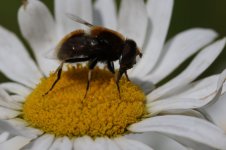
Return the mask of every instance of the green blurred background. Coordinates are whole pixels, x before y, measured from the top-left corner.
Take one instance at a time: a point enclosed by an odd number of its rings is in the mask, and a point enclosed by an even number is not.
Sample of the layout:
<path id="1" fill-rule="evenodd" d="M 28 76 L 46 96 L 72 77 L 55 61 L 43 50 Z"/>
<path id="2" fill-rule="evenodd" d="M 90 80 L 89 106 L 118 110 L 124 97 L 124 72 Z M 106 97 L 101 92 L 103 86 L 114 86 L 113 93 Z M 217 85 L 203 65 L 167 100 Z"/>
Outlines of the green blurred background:
<path id="1" fill-rule="evenodd" d="M 200 27 L 211 28 L 215 30 L 222 36 L 226 36 L 226 0 L 175 0 L 175 3 L 170 27 L 168 37 L 169 38 L 182 31 L 194 27 Z M 19 29 L 17 21 L 17 11 L 21 4 L 21 0 L 16 0 L 12 1 L 1 1 L 0 6 L 0 25 L 1 25 L 14 32 L 22 39 Z M 209 69 L 202 74 L 201 77 L 221 72 L 226 66 L 226 47 L 223 52 L 213 64 L 209 68 Z M 49 0 L 43 0 L 44 3 L 49 7 L 52 12 L 53 10 L 53 1 Z M 0 82 L 8 80 L 0 73 Z M 180 72 L 185 65 L 186 67 L 186 63 L 179 68 L 176 72 Z"/>

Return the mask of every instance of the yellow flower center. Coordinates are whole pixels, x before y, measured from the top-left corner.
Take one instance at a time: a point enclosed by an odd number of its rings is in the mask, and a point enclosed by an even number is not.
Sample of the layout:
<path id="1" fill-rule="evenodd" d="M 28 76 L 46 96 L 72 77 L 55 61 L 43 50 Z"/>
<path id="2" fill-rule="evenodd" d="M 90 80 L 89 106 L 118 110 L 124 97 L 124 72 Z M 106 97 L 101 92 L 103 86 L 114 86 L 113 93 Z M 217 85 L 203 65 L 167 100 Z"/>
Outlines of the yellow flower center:
<path id="1" fill-rule="evenodd" d="M 92 137 L 103 136 L 107 136 L 111 137 L 123 134 L 127 132 L 127 126 L 138 121 L 146 114 L 145 103 L 145 96 L 141 90 L 135 85 L 128 81 L 123 77 L 120 82 L 121 96 L 120 100 L 117 87 L 114 81 L 114 76 L 108 71 L 97 68 L 93 70 L 91 84 L 86 99 L 84 97 L 86 89 L 88 69 L 85 67 L 78 66 L 76 67 L 69 67 L 68 70 L 63 72 L 60 80 L 51 92 L 44 96 L 42 95 L 48 91 L 57 76 L 52 73 L 49 78 L 43 78 L 31 94 L 27 98 L 24 104 L 23 111 L 23 118 L 33 126 L 42 130 L 45 132 L 54 134 L 58 136 L 70 136 L 68 137 L 88 135 Z"/>

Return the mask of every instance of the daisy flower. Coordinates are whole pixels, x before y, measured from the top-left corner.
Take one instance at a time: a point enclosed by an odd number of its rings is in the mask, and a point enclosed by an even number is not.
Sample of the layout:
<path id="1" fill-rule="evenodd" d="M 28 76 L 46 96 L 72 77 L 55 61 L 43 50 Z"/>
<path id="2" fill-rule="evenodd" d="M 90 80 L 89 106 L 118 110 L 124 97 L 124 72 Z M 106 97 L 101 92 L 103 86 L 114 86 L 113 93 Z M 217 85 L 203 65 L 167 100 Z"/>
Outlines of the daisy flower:
<path id="1" fill-rule="evenodd" d="M 104 150 L 135 150 L 170 149 L 185 150 L 190 148 L 195 149 L 226 149 L 226 133 L 220 128 L 204 119 L 206 118 L 196 109 L 202 108 L 219 98 L 226 77 L 225 72 L 198 81 L 192 82 L 213 62 L 223 49 L 226 41 L 225 37 L 217 40 L 218 34 L 211 29 L 195 28 L 182 32 L 166 42 L 166 37 L 170 21 L 173 5 L 173 0 L 149 0 L 145 3 L 137 0 L 122 0 L 118 16 L 113 0 L 96 0 L 93 5 L 91 0 L 55 0 L 55 19 L 44 4 L 37 0 L 29 0 L 25 6 L 21 6 L 18 13 L 19 25 L 23 36 L 27 41 L 33 51 L 36 61 L 32 59 L 16 35 L 0 26 L 0 69 L 12 82 L 0 83 L 0 149 L 15 150 L 19 149 L 40 150 L 70 150 L 74 149 L 85 150 L 93 149 Z M 64 17 L 66 13 L 74 14 L 92 23 L 104 26 L 118 31 L 127 37 L 134 39 L 141 48 L 144 56 L 129 72 L 132 82 L 127 81 L 124 77 L 120 82 L 121 92 L 121 98 L 118 97 L 118 92 L 114 82 L 114 76 L 104 69 L 95 68 L 90 90 L 84 100 L 87 78 L 87 68 L 81 65 L 65 67 L 61 78 L 53 90 L 45 96 L 42 95 L 49 89 L 55 78 L 54 70 L 60 65 L 57 61 L 48 59 L 43 56 L 46 51 L 55 47 L 61 38 L 72 31 L 84 27 Z M 187 67 L 170 81 L 160 86 L 155 86 L 176 69 L 184 60 L 197 53 L 197 54 Z"/>

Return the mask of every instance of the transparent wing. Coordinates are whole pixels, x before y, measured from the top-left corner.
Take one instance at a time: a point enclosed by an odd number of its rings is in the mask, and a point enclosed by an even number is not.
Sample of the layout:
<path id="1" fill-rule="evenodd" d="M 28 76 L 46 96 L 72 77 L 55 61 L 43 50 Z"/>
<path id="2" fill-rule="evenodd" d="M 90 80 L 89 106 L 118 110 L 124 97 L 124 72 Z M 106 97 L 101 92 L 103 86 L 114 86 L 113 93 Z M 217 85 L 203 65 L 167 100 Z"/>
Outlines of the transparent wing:
<path id="1" fill-rule="evenodd" d="M 92 25 L 92 24 L 77 16 L 69 13 L 66 13 L 66 16 L 72 20 L 76 22 L 80 23 L 89 27 L 93 27 L 95 25 Z"/>
<path id="2" fill-rule="evenodd" d="M 58 52 L 54 46 L 53 48 L 51 48 L 47 50 L 45 50 L 42 54 L 43 57 L 49 59 L 58 60 L 57 54 Z"/>

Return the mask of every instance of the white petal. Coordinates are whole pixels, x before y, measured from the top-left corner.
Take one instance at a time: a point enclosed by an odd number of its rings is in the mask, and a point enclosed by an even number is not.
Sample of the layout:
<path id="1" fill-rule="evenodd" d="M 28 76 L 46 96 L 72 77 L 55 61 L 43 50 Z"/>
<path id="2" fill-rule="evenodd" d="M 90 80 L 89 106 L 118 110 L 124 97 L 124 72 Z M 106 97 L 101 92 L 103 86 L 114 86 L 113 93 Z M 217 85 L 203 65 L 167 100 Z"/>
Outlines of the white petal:
<path id="1" fill-rule="evenodd" d="M 205 105 L 211 103 L 209 102 L 214 103 L 217 99 L 217 97 L 221 94 L 224 82 L 225 82 L 226 76 L 226 69 L 219 75 L 215 75 L 201 80 L 191 84 L 181 89 L 182 90 L 178 92 L 180 93 L 175 93 L 173 96 L 173 98 L 187 98 L 198 99 L 202 101 L 204 106 Z"/>
<path id="2" fill-rule="evenodd" d="M 17 110 L 21 110 L 22 108 L 22 104 L 18 103 L 14 101 L 13 100 L 8 94 L 9 93 L 5 92 L 0 86 L 0 106 L 1 106 L 12 109 Z"/>
<path id="3" fill-rule="evenodd" d="M 14 137 L 0 144 L 0 149 L 3 150 L 21 150 L 22 146 L 23 147 L 30 142 L 31 139 L 30 139 L 23 137 L 18 136 Z"/>
<path id="4" fill-rule="evenodd" d="M 18 19 L 21 32 L 24 37 L 28 42 L 32 48 L 35 54 L 37 60 L 43 72 L 47 75 L 49 74 L 50 70 L 54 70 L 57 66 L 57 64 L 54 60 L 50 60 L 44 57 L 44 53 L 48 50 L 53 48 L 56 44 L 58 38 L 56 32 L 56 25 L 49 11 L 45 5 L 41 2 L 36 0 L 30 0 L 27 5 L 25 9 L 24 6 L 21 6 L 18 12 Z"/>
<path id="5" fill-rule="evenodd" d="M 26 99 L 26 97 L 19 95 L 12 95 L 10 96 L 12 100 L 19 103 L 23 103 Z"/>
<path id="6" fill-rule="evenodd" d="M 99 25 L 103 25 L 103 26 L 111 29 L 116 30 L 117 21 L 116 18 L 116 10 L 115 1 L 111 0 L 98 0 L 95 2 L 94 9 L 94 15 L 95 21 L 94 19 L 94 24 Z"/>
<path id="7" fill-rule="evenodd" d="M 118 23 L 119 25 L 118 30 L 129 39 L 133 39 L 137 43 L 138 47 L 142 47 L 144 42 L 147 28 L 148 22 L 148 18 L 147 11 L 145 7 L 144 1 L 140 0 L 122 0 L 119 13 L 119 18 Z"/>
<path id="8" fill-rule="evenodd" d="M 10 102 L 13 104 L 14 103 L 16 103 L 18 105 L 17 103 L 19 102 L 20 103 L 25 101 L 28 94 L 31 93 L 31 89 L 19 84 L 11 82 L 7 83 L 0 84 L 0 98 L 5 101 Z M 19 108 L 21 109 L 22 107 L 20 106 Z M 9 95 L 10 94 L 12 95 Z"/>
<path id="9" fill-rule="evenodd" d="M 222 93 L 225 93 L 226 91 L 226 82 L 225 82 L 222 89 Z"/>
<path id="10" fill-rule="evenodd" d="M 33 139 L 42 134 L 43 134 L 43 131 L 40 130 L 32 127 L 27 126 L 29 125 L 29 124 L 23 120 L 18 118 L 11 118 L 13 119 L 3 120 L 2 121 L 0 125 L 0 130 L 5 130 L 9 132 L 13 135 L 17 135 L 26 137 L 31 138 Z"/>
<path id="11" fill-rule="evenodd" d="M 0 88 L 0 99 L 5 101 L 8 102 L 13 102 L 13 101 L 8 93 L 1 87 Z"/>
<path id="12" fill-rule="evenodd" d="M 208 29 L 197 28 L 195 29 L 191 29 L 183 32 L 179 34 L 172 39 L 168 42 L 166 44 L 163 49 L 164 54 L 159 61 L 159 62 L 151 74 L 147 76 L 144 80 L 148 78 L 149 79 L 155 84 L 162 80 L 164 78 L 168 75 L 175 69 L 184 61 L 199 50 L 212 41 L 217 37 L 217 33 L 212 30 Z M 148 73 L 150 68 L 148 67 L 144 70 Z"/>
<path id="13" fill-rule="evenodd" d="M 205 108 L 205 110 L 208 115 L 213 122 L 220 127 L 226 132 L 226 116 L 225 118 L 226 110 L 226 93 L 224 93 L 224 94 L 220 96 L 220 97 L 216 102 L 215 104 L 208 106 L 210 107 Z"/>
<path id="14" fill-rule="evenodd" d="M 222 89 L 222 93 L 226 92 L 225 91 L 226 75 L 226 68 L 220 75 L 217 85 L 217 89 L 221 89 L 220 88 Z M 223 84 L 223 85 L 222 86 L 222 84 Z"/>
<path id="15" fill-rule="evenodd" d="M 151 28 L 150 33 L 146 33 L 151 35 L 148 39 L 144 54 L 142 58 L 132 72 L 134 76 L 137 74 L 150 72 L 153 68 L 158 60 L 161 54 L 162 50 L 166 37 L 171 17 L 173 6 L 174 1 L 172 0 L 150 0 L 147 2 L 147 6 L 148 14 L 150 18 L 150 24 Z M 147 63 L 148 65 L 148 70 L 144 70 Z"/>
<path id="16" fill-rule="evenodd" d="M 177 115 L 170 115 L 166 116 L 163 116 L 153 117 L 134 124 L 129 127 L 129 130 L 133 132 L 158 132 L 177 136 L 187 138 L 194 141 L 213 147 L 213 148 L 224 149 L 226 148 L 226 135 L 223 130 L 204 120 L 193 117 Z"/>
<path id="17" fill-rule="evenodd" d="M 8 83 L 4 83 L 0 84 L 0 88 L 1 87 L 5 90 L 10 93 L 17 94 L 25 97 L 29 94 L 30 94 L 32 89 L 26 87 L 20 84 L 12 82 L 6 82 Z"/>
<path id="18" fill-rule="evenodd" d="M 124 138 L 120 137 L 122 138 L 116 138 L 114 141 L 118 144 L 121 149 L 122 150 L 153 150 L 152 148 L 142 143 L 137 141 Z"/>
<path id="19" fill-rule="evenodd" d="M 29 55 L 28 54 L 25 48 L 16 36 L 16 35 L 7 30 L 0 26 L 0 36 L 1 34 L 0 41 L 0 71 L 4 73 L 7 77 L 14 81 L 16 81 L 30 87 L 34 87 L 38 83 L 41 76 L 40 72 Z"/>
<path id="20" fill-rule="evenodd" d="M 29 138 L 34 138 L 35 136 L 31 134 L 27 134 L 28 132 L 29 131 L 19 129 L 19 128 L 10 123 L 6 120 L 0 120 L 0 130 L 6 131 L 10 133 L 12 135 L 21 136 Z"/>
<path id="21" fill-rule="evenodd" d="M 53 135 L 45 134 L 43 135 L 30 143 L 27 145 L 26 146 L 24 149 L 35 150 L 49 150 L 49 149 L 51 146 L 53 142 L 54 138 L 54 137 Z"/>
<path id="22" fill-rule="evenodd" d="M 15 126 L 25 127 L 28 126 L 28 122 L 25 121 L 25 120 L 18 118 L 14 118 L 12 119 L 8 119 L 7 122 L 9 122 L 9 123 L 14 125 Z"/>
<path id="23" fill-rule="evenodd" d="M 36 138 L 44 133 L 43 132 L 43 131 L 40 130 L 33 127 L 29 127 L 21 128 L 22 127 L 18 128 L 21 130 L 21 133 L 22 131 L 25 137 Z"/>
<path id="24" fill-rule="evenodd" d="M 80 150 L 91 150 L 89 149 L 96 150 L 104 150 L 101 144 L 100 143 L 96 143 L 94 140 L 87 136 L 86 136 L 79 138 L 75 139 L 74 144 L 74 149 L 77 150 L 77 149 Z"/>
<path id="25" fill-rule="evenodd" d="M 77 23 L 69 19 L 65 14 L 68 13 L 78 16 L 83 19 L 91 23 L 92 23 L 92 1 L 90 0 L 63 0 L 65 1 L 59 0 L 55 0 L 55 14 L 58 27 L 58 28 L 60 31 L 60 37 L 64 36 L 65 34 L 69 33 L 75 29 L 84 28 L 84 25 Z"/>
<path id="26" fill-rule="evenodd" d="M 8 139 L 10 134 L 8 132 L 4 132 L 0 134 L 0 143 L 1 143 L 7 140 Z"/>
<path id="27" fill-rule="evenodd" d="M 204 105 L 205 104 L 205 100 L 203 103 L 201 100 L 197 99 L 181 98 L 169 98 L 167 99 L 162 99 L 149 104 L 148 105 L 148 109 L 149 113 L 153 116 L 163 111 L 174 110 L 179 109 L 187 109 L 198 108 Z"/>
<path id="28" fill-rule="evenodd" d="M 130 78 L 133 83 L 139 86 L 146 95 L 148 94 L 156 88 L 156 87 L 152 82 L 148 80 L 144 81 L 142 81 L 142 79 L 134 77 L 136 78 L 134 78 L 129 75 Z"/>
<path id="29" fill-rule="evenodd" d="M 21 112 L 10 109 L 3 107 L 0 106 L 0 119 L 7 119 L 14 118 L 20 114 L 21 114 Z"/>
<path id="30" fill-rule="evenodd" d="M 168 150 L 188 150 L 188 149 L 184 147 L 184 146 L 172 139 L 166 136 L 162 135 L 158 133 L 144 133 L 140 134 L 130 134 L 125 137 L 127 138 L 139 141 L 151 147 L 156 150 Z"/>
<path id="31" fill-rule="evenodd" d="M 24 120 L 19 118 L 13 118 L 11 119 L 6 120 L 4 121 L 3 119 L 3 126 L 2 124 L 3 128 L 0 124 L 0 131 L 1 129 L 2 128 L 4 131 L 4 129 L 10 132 L 13 132 L 10 134 L 17 135 L 18 135 L 34 139 L 35 138 L 40 135 L 43 134 L 43 131 L 37 129 L 32 127 L 28 127 L 29 123 Z M 4 127 L 7 126 L 8 125 L 10 126 L 7 128 Z"/>
<path id="32" fill-rule="evenodd" d="M 101 145 L 102 149 L 105 150 L 121 150 L 113 140 L 106 137 L 107 138 L 96 138 L 95 141 L 97 144 Z"/>
<path id="33" fill-rule="evenodd" d="M 178 137 L 176 136 L 172 136 L 168 135 L 168 137 L 170 137 L 176 141 L 182 144 L 186 147 L 189 149 L 187 150 L 216 150 L 216 149 L 200 143 L 192 141 L 192 140 L 185 138 L 183 138 L 179 136 Z"/>
<path id="34" fill-rule="evenodd" d="M 150 102 L 148 105 L 148 109 L 151 115 L 155 115 L 163 111 L 173 110 L 178 109 L 187 109 L 200 108 L 210 103 L 214 103 L 217 99 L 221 93 L 224 80 L 222 79 L 226 79 L 226 70 L 221 73 L 221 75 L 217 75 L 209 77 L 197 82 L 193 83 L 189 85 L 184 88 L 186 90 L 180 89 L 182 90 L 177 93 L 179 94 L 174 94 L 174 96 L 168 98 L 157 100 L 159 101 Z"/>
<path id="35" fill-rule="evenodd" d="M 224 39 L 219 40 L 209 46 L 205 48 L 196 56 L 185 70 L 180 74 L 170 81 L 165 84 L 166 85 L 161 86 L 155 90 L 151 92 L 148 96 L 149 102 L 160 98 L 165 95 L 172 93 L 186 85 L 195 79 L 204 71 L 208 68 L 220 53 L 223 49 L 226 41 L 225 37 Z"/>
<path id="36" fill-rule="evenodd" d="M 59 138 L 55 139 L 55 140 L 52 145 L 49 149 L 50 150 L 72 150 L 72 141 L 67 137 L 61 137 L 63 138 Z"/>
<path id="37" fill-rule="evenodd" d="M 182 98 L 194 98 L 199 99 L 204 97 L 208 95 L 209 94 L 213 93 L 217 88 L 218 81 L 220 76 L 218 75 L 212 75 L 214 76 L 207 77 L 203 79 L 189 84 L 182 88 L 180 89 L 182 90 L 177 91 L 171 95 L 167 95 L 167 97 L 171 97 Z"/>
<path id="38" fill-rule="evenodd" d="M 200 112 L 196 110 L 190 109 L 177 109 L 175 110 L 170 110 L 161 112 L 161 115 L 179 115 L 190 116 L 202 119 L 206 119 L 206 116 L 205 116 Z"/>

